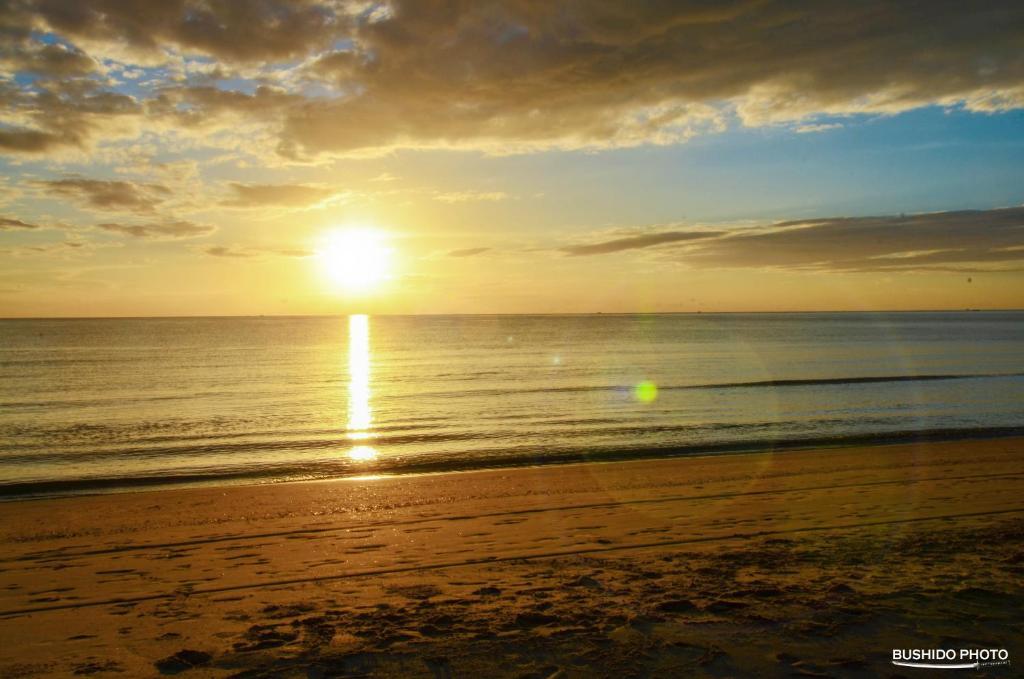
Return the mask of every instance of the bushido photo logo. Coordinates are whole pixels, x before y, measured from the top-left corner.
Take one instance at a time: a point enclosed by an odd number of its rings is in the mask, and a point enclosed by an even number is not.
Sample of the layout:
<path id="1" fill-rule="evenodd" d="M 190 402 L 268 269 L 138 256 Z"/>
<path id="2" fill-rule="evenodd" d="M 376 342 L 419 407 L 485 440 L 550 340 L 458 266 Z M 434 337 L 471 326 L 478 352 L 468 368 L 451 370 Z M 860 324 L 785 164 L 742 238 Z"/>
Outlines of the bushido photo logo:
<path id="1" fill-rule="evenodd" d="M 990 667 L 1010 665 L 1010 655 L 1008 650 L 1000 648 L 994 649 L 892 649 L 892 664 L 901 667 L 928 669 L 979 669 Z"/>

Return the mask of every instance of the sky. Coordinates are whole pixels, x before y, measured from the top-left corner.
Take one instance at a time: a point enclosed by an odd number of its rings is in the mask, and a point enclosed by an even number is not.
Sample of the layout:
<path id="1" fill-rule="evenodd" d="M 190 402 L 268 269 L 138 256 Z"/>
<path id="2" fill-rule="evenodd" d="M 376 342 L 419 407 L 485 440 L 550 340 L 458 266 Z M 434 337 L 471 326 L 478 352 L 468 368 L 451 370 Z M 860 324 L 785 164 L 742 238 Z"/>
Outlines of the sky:
<path id="1" fill-rule="evenodd" d="M 0 317 L 399 313 L 550 313 L 1024 308 L 1024 2 L 889 1 L 699 0 L 687 2 L 230 0 L 135 2 L 108 0 L 6 0 L 0 11 Z M 375 251 L 362 247 L 351 233 L 370 234 Z"/>

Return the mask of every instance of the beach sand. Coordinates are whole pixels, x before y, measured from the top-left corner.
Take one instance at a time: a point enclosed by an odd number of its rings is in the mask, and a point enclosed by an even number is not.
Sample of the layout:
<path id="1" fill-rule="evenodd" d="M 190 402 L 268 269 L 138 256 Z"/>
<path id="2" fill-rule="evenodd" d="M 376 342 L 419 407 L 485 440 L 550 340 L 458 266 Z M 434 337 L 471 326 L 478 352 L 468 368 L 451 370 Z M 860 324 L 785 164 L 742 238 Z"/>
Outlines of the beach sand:
<path id="1" fill-rule="evenodd" d="M 481 471 L 438 475 L 141 492 L 0 503 L 0 676 L 271 676 L 550 677 L 637 676 L 928 676 L 890 665 L 892 648 L 1008 648 L 1015 666 L 987 668 L 971 676 L 1009 676 L 1024 663 L 1024 439 L 995 439 Z"/>

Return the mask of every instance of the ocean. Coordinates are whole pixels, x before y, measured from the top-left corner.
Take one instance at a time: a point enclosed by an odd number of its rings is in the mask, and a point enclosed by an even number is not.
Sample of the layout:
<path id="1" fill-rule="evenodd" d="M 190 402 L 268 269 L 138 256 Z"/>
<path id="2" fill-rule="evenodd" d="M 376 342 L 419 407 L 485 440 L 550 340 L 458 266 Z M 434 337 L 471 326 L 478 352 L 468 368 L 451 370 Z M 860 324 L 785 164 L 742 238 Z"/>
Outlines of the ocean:
<path id="1" fill-rule="evenodd" d="M 783 453 L 796 447 L 1002 435 L 1024 430 L 1024 312 L 884 313 L 264 317 L 20 320 L 0 320 L 0 498 L 189 485 L 243 483 L 432 472 L 772 449 Z"/>

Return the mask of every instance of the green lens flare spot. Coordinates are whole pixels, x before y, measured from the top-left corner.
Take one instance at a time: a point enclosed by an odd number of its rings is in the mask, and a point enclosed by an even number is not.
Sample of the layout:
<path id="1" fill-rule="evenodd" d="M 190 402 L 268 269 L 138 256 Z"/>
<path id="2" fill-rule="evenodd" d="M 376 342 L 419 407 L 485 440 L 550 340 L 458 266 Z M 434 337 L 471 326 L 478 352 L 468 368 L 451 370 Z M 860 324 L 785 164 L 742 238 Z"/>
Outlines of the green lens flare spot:
<path id="1" fill-rule="evenodd" d="M 637 400 L 644 403 L 650 403 L 657 399 L 658 390 L 655 383 L 651 381 L 642 381 L 636 385 L 634 392 Z"/>

